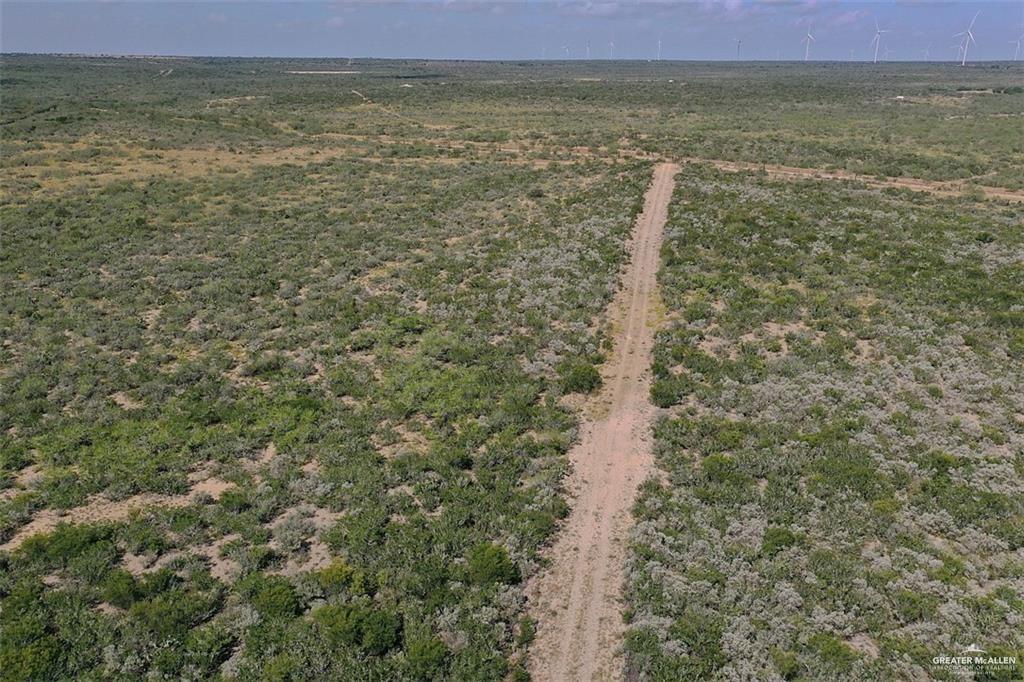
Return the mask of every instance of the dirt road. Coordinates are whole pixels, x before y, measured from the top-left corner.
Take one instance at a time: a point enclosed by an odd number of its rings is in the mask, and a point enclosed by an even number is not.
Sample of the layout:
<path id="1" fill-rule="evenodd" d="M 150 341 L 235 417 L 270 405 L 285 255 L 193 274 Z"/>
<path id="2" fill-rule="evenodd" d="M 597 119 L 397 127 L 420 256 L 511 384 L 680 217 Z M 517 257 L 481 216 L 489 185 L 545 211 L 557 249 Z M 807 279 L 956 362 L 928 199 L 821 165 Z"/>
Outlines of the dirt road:
<path id="1" fill-rule="evenodd" d="M 654 297 L 662 234 L 678 166 L 659 163 L 634 230 L 631 262 L 609 311 L 615 332 L 614 355 L 605 366 L 603 387 L 598 396 L 588 404 L 581 429 L 581 441 L 569 452 L 573 470 L 569 483 L 574 500 L 571 515 L 548 555 L 553 565 L 528 585 L 531 614 L 538 624 L 537 636 L 531 648 L 529 665 L 534 681 L 602 680 L 619 679 L 623 665 L 619 654 L 624 628 L 621 603 L 626 537 L 631 521 L 631 509 L 638 486 L 653 471 L 650 431 L 653 408 L 649 401 L 651 352 L 653 346 L 652 301 Z"/>

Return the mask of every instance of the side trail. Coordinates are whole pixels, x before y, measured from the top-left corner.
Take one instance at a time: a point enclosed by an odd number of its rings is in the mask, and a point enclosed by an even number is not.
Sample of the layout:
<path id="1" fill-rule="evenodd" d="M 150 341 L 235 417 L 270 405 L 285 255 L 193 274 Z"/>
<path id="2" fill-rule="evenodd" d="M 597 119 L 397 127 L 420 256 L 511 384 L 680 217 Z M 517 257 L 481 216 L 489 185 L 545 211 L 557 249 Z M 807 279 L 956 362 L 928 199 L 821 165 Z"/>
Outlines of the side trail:
<path id="1" fill-rule="evenodd" d="M 631 509 L 639 486 L 653 471 L 650 425 L 655 411 L 649 401 L 650 373 L 653 345 L 653 306 L 661 243 L 678 166 L 666 163 L 657 165 L 634 229 L 631 261 L 620 289 L 608 311 L 615 333 L 613 358 L 605 365 L 603 390 L 586 405 L 580 442 L 568 453 L 572 464 L 569 486 L 573 500 L 572 510 L 548 556 L 552 565 L 528 585 L 531 615 L 538 623 L 537 635 L 530 652 L 529 667 L 534 681 L 604 680 L 619 679 L 623 667 L 620 652 L 624 631 L 621 600 L 627 535 L 631 522 Z"/>

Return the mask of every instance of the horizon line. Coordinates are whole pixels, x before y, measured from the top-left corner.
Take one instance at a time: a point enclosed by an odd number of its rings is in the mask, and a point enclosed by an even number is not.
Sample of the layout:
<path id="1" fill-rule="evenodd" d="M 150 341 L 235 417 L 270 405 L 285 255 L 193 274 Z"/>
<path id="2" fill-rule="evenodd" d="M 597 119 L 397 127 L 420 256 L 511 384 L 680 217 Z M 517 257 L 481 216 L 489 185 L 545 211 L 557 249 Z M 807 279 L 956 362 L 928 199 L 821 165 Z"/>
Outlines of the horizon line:
<path id="1" fill-rule="evenodd" d="M 557 64 L 626 63 L 715 63 L 752 64 L 756 63 L 829 64 L 869 64 L 873 65 L 909 63 L 928 64 L 960 64 L 959 60 L 909 59 L 891 59 L 874 62 L 870 59 L 754 59 L 689 58 L 675 59 L 626 58 L 566 59 L 549 59 L 532 57 L 482 58 L 442 57 L 399 57 L 290 55 L 286 56 L 264 55 L 228 55 L 82 52 L 0 52 L 0 57 L 22 57 L 26 56 L 45 57 L 126 59 L 239 59 L 266 60 L 352 60 L 394 62 L 425 61 L 432 62 L 462 62 L 485 63 L 522 62 Z M 998 59 L 972 61 L 963 66 L 974 64 L 1024 64 L 1024 60 Z"/>

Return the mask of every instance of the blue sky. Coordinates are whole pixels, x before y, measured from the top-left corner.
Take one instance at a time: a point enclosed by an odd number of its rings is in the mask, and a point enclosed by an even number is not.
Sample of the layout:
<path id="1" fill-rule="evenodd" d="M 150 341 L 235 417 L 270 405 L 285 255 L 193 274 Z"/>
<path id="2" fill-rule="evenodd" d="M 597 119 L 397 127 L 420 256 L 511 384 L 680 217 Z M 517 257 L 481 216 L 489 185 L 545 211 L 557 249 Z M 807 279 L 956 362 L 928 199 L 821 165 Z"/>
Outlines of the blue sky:
<path id="1" fill-rule="evenodd" d="M 870 59 L 876 19 L 886 30 L 879 54 L 895 60 L 923 59 L 927 49 L 932 59 L 954 59 L 957 51 L 953 34 L 964 29 L 974 14 L 980 11 L 974 31 L 978 43 L 969 52 L 972 59 L 1011 59 L 1015 48 L 1011 43 L 1024 33 L 1024 0 L 892 0 L 884 2 L 844 2 L 831 0 L 557 1 L 484 2 L 467 0 L 401 2 L 221 1 L 181 2 L 146 1 L 0 2 L 0 50 L 7 52 L 51 52 L 242 56 L 304 56 L 495 59 L 585 58 L 588 42 L 592 58 L 607 58 L 612 40 L 616 59 L 654 59 L 660 38 L 663 59 L 733 59 L 738 39 L 743 59 L 803 59 L 804 48 L 800 41 L 810 28 L 815 38 L 809 55 L 814 59 Z"/>

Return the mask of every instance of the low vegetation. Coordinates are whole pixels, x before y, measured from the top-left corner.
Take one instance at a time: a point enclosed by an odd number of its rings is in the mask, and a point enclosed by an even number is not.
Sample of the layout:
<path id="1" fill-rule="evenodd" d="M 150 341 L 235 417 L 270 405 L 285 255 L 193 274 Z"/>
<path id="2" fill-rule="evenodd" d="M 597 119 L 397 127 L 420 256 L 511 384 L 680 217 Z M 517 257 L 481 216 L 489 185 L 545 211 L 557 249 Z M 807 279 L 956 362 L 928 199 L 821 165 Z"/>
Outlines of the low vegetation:
<path id="1" fill-rule="evenodd" d="M 2 303 L 5 314 L 0 522 L 2 619 L 2 669 L 13 678 L 146 677 L 334 678 L 495 679 L 508 675 L 523 601 L 521 580 L 566 508 L 558 488 L 575 422 L 560 397 L 592 388 L 603 335 L 594 323 L 614 291 L 627 235 L 648 175 L 644 163 L 505 164 L 500 162 L 449 163 L 428 154 L 416 158 L 361 161 L 337 158 L 183 177 L 162 176 L 48 190 L 27 201 L 14 194 L 0 211 L 5 230 Z"/>
<path id="2" fill-rule="evenodd" d="M 524 616 L 524 583 L 538 570 L 538 553 L 569 509 L 561 485 L 581 399 L 599 389 L 611 332 L 601 318 L 626 257 L 625 242 L 657 157 L 784 164 L 1014 189 L 1024 187 L 1020 137 L 1008 133 L 1024 105 L 1019 67 L 781 65 L 492 63 L 53 57 L 3 55 L 0 63 L 0 591 L 0 677 L 7 679 L 517 679 L 538 624 Z M 665 412 L 657 427 L 658 457 L 670 483 L 645 486 L 630 567 L 629 669 L 641 678 L 922 676 L 928 657 L 974 641 L 994 652 L 1021 648 L 1023 336 L 1020 207 L 866 189 L 853 184 L 778 184 L 756 174 L 728 175 L 688 163 L 680 177 L 660 274 L 667 317 L 659 338 L 652 398 Z"/>
<path id="3" fill-rule="evenodd" d="M 632 613 L 628 646 L 632 673 L 650 679 L 885 679 L 948 678 L 953 673 L 932 667 L 931 657 L 957 655 L 973 642 L 994 655 L 1018 655 L 1024 645 L 1021 628 L 1024 531 L 1024 378 L 1021 360 L 1024 296 L 1021 208 L 863 190 L 831 183 L 786 184 L 692 168 L 680 175 L 663 253 L 662 285 L 670 320 L 658 337 L 651 398 L 665 410 L 655 430 L 658 462 L 668 475 L 666 484 L 648 482 L 639 501 L 630 574 Z"/>

